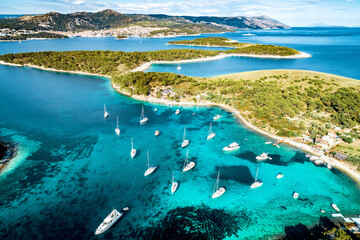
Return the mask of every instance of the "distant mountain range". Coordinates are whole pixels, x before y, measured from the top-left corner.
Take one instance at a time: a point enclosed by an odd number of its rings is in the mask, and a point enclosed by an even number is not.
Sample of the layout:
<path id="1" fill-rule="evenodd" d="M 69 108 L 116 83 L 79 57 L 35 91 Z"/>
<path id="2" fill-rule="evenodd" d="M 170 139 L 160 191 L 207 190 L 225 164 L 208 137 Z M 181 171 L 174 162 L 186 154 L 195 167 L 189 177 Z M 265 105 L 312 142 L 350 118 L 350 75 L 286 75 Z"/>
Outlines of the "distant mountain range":
<path id="1" fill-rule="evenodd" d="M 111 10 L 106 10 L 94 13 L 88 12 L 78 12 L 67 14 L 63 14 L 56 12 L 52 12 L 41 15 L 26 15 L 15 18 L 0 19 L 0 28 L 8 28 L 17 30 L 24 29 L 39 31 L 71 31 L 76 32 L 86 30 L 100 30 L 132 26 L 153 27 L 178 28 L 184 28 L 194 33 L 209 32 L 219 32 L 237 29 L 284 29 L 289 27 L 275 20 L 265 16 L 255 17 L 204 17 L 180 16 L 158 15 L 130 14 L 124 14 Z"/>

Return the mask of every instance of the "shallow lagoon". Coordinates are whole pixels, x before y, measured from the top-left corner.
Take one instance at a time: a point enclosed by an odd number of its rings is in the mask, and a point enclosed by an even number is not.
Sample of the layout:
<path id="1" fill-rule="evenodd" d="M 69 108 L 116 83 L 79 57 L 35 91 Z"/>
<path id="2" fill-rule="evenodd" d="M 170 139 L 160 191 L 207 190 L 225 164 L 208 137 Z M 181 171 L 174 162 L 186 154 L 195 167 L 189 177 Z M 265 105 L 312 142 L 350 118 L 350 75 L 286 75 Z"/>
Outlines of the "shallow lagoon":
<path id="1" fill-rule="evenodd" d="M 128 206 L 130 210 L 120 221 L 104 234 L 96 238 L 146 239 L 159 236 L 160 231 L 165 236 L 195 237 L 205 233 L 214 238 L 264 238 L 283 233 L 285 227 L 301 223 L 307 225 L 315 224 L 321 215 L 329 216 L 333 211 L 330 204 L 335 201 L 344 214 L 357 214 L 360 208 L 358 187 L 347 177 L 337 171 L 315 166 L 306 160 L 304 152 L 282 144 L 280 149 L 263 143 L 271 140 L 246 128 L 232 115 L 218 108 L 196 107 L 183 107 L 180 115 L 174 115 L 176 108 L 139 102 L 120 95 L 112 89 L 109 80 L 101 78 L 51 72 L 0 65 L 0 135 L 19 144 L 19 154 L 11 163 L 5 174 L 0 176 L 0 237 L 6 239 L 55 239 L 93 239 L 95 229 L 114 207 L 118 209 Z M 181 174 L 181 170 L 186 152 L 180 145 L 185 125 L 190 142 L 188 155 L 197 164 L 194 170 Z M 210 199 L 218 171 L 220 171 L 220 185 L 226 187 L 226 193 L 218 199 Z M 213 123 L 213 130 L 217 135 L 212 141 L 205 141 L 211 119 L 217 114 L 223 115 L 220 121 Z M 145 178 L 147 148 L 150 153 L 150 162 L 159 166 L 156 172 Z M 221 148 L 236 140 L 242 146 L 238 152 L 224 153 Z M 254 180 L 256 167 L 259 167 L 259 177 L 264 183 L 262 187 L 252 190 L 248 188 Z M 180 188 L 174 195 L 170 195 L 171 177 L 173 169 Z M 139 117 L 143 104 L 150 121 L 144 126 L 139 126 Z M 268 152 L 274 160 L 258 163 L 253 159 L 262 152 Z M 133 161 L 130 157 L 131 137 L 138 152 Z M 114 132 L 117 114 L 119 117 L 121 134 L 118 138 Z M 105 102 L 111 115 L 106 122 L 103 118 L 103 106 Z M 284 178 L 276 181 L 275 177 L 278 172 L 283 172 Z M 297 191 L 301 196 L 296 201 L 292 197 L 293 191 Z M 162 134 L 156 139 L 153 134 L 157 128 Z M 185 232 L 178 226 L 189 226 Z M 320 209 L 326 209 L 326 214 L 320 214 Z M 43 42 L 27 41 L 33 44 Z M 160 111 L 154 112 L 156 106 Z"/>

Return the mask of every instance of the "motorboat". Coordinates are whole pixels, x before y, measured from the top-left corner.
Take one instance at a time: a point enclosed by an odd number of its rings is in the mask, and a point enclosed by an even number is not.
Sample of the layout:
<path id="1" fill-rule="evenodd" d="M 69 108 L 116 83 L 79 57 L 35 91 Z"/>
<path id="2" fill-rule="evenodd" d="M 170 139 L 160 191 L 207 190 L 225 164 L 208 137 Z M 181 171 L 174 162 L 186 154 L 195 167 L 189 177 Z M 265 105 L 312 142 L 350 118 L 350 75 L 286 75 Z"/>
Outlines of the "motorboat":
<path id="1" fill-rule="evenodd" d="M 175 112 L 176 115 L 180 114 L 180 109 L 177 109 Z"/>
<path id="2" fill-rule="evenodd" d="M 336 210 L 338 212 L 340 212 L 340 210 L 335 203 L 332 203 L 331 205 L 335 211 Z"/>
<path id="3" fill-rule="evenodd" d="M 229 145 L 223 148 L 223 151 L 232 151 L 236 150 L 240 148 L 239 144 L 235 142 L 234 142 Z"/>
<path id="4" fill-rule="evenodd" d="M 214 121 L 219 120 L 222 116 L 221 115 L 217 115 L 213 117 L 213 119 Z"/>
<path id="5" fill-rule="evenodd" d="M 278 173 L 276 177 L 277 179 L 281 179 L 284 175 L 280 172 L 281 173 Z"/>
<path id="6" fill-rule="evenodd" d="M 160 134 L 159 130 L 156 130 L 154 135 L 157 136 L 161 135 Z"/>
<path id="7" fill-rule="evenodd" d="M 262 160 L 265 160 L 270 159 L 270 160 L 273 158 L 268 157 L 268 153 L 263 153 L 255 158 L 257 159 L 255 160 L 260 160 L 258 161 Z"/>
<path id="8" fill-rule="evenodd" d="M 293 193 L 293 198 L 296 199 L 299 197 L 299 194 L 296 192 Z"/>
<path id="9" fill-rule="evenodd" d="M 120 219 L 123 214 L 123 213 L 118 211 L 115 209 L 112 210 L 112 211 L 103 221 L 98 227 L 95 232 L 95 236 L 96 235 L 100 234 L 106 231 L 119 219 Z"/>

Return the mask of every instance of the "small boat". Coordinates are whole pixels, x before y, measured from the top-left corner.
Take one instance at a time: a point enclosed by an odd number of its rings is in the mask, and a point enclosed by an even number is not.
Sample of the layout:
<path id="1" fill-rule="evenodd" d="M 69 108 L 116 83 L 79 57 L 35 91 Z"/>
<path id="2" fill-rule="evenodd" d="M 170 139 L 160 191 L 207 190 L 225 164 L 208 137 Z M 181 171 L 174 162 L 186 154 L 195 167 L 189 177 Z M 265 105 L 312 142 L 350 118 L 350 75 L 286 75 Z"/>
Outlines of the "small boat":
<path id="1" fill-rule="evenodd" d="M 178 65 L 177 68 L 177 70 L 181 70 L 181 66 Z"/>
<path id="2" fill-rule="evenodd" d="M 296 192 L 293 193 L 293 198 L 296 199 L 299 197 L 299 194 Z"/>
<path id="3" fill-rule="evenodd" d="M 175 112 L 176 115 L 180 114 L 180 109 L 177 109 Z"/>
<path id="4" fill-rule="evenodd" d="M 322 159 L 318 159 L 313 162 L 317 165 L 319 165 L 323 163 L 323 160 Z"/>
<path id="5" fill-rule="evenodd" d="M 119 126 L 118 115 L 117 118 L 117 127 L 115 129 L 115 133 L 119 136 L 120 135 L 120 131 Z"/>
<path id="6" fill-rule="evenodd" d="M 159 110 L 156 108 L 155 107 L 154 112 L 157 112 Z"/>
<path id="7" fill-rule="evenodd" d="M 133 144 L 133 139 L 132 137 L 132 143 L 131 154 L 130 154 L 132 159 L 133 158 L 134 158 L 136 154 L 136 149 L 134 149 Z"/>
<path id="8" fill-rule="evenodd" d="M 310 158 L 311 156 L 311 154 L 306 154 L 305 157 Z"/>
<path id="9" fill-rule="evenodd" d="M 112 211 L 103 221 L 98 227 L 95 232 L 95 235 L 101 234 L 102 233 L 109 229 L 118 219 L 120 219 L 123 214 L 123 213 L 118 211 L 115 209 L 112 210 Z"/>
<path id="10" fill-rule="evenodd" d="M 280 172 L 281 173 L 278 173 L 276 177 L 277 179 L 281 179 L 284 175 Z"/>
<path id="11" fill-rule="evenodd" d="M 123 207 L 123 211 L 128 211 L 129 209 L 129 207 L 125 207 L 124 209 Z"/>
<path id="12" fill-rule="evenodd" d="M 187 151 L 183 167 L 183 172 L 185 172 L 192 169 L 196 165 L 194 161 L 193 163 L 192 160 L 189 164 L 188 159 L 188 148 Z"/>
<path id="13" fill-rule="evenodd" d="M 156 130 L 155 132 L 155 136 L 159 136 L 160 134 L 159 130 Z"/>
<path id="14" fill-rule="evenodd" d="M 182 148 L 184 148 L 188 146 L 189 144 L 189 140 L 186 139 L 186 126 L 184 129 L 184 133 L 182 143 Z"/>
<path id="15" fill-rule="evenodd" d="M 247 33 L 245 34 L 241 34 L 244 36 L 252 36 L 256 34 Z"/>
<path id="16" fill-rule="evenodd" d="M 239 144 L 235 142 L 234 142 L 229 145 L 223 148 L 223 151 L 232 151 L 236 150 L 240 148 Z"/>
<path id="17" fill-rule="evenodd" d="M 254 183 L 251 185 L 252 190 L 254 188 L 255 188 L 259 187 L 263 185 L 263 182 L 259 179 L 257 179 L 258 171 L 259 167 L 257 167 L 255 179 Z"/>
<path id="18" fill-rule="evenodd" d="M 192 116 L 193 116 L 197 113 L 193 112 Z"/>
<path id="19" fill-rule="evenodd" d="M 321 213 L 325 213 L 325 210 L 321 209 L 321 211 L 320 209 Z"/>
<path id="20" fill-rule="evenodd" d="M 171 191 L 172 195 L 177 189 L 178 185 L 178 183 L 174 181 L 174 170 L 172 176 L 172 182 Z"/>
<path id="21" fill-rule="evenodd" d="M 312 161 L 318 160 L 320 158 L 318 156 L 312 155 L 311 155 L 309 159 Z"/>
<path id="22" fill-rule="evenodd" d="M 215 137 L 216 134 L 210 130 L 212 130 L 212 121 L 210 124 L 209 132 L 208 133 L 207 140 L 209 140 Z"/>
<path id="23" fill-rule="evenodd" d="M 273 144 L 273 146 L 277 146 L 279 144 L 284 142 L 286 140 L 283 139 L 281 140 L 280 140 L 277 142 Z"/>
<path id="24" fill-rule="evenodd" d="M 216 181 L 213 192 L 212 197 L 212 198 L 216 198 L 219 197 L 225 193 L 226 189 L 224 187 L 220 187 L 219 189 L 219 171 L 218 173 L 217 179 Z"/>
<path id="25" fill-rule="evenodd" d="M 222 116 L 221 115 L 217 115 L 213 117 L 213 119 L 214 121 L 219 120 Z"/>
<path id="26" fill-rule="evenodd" d="M 273 142 L 265 142 L 265 144 L 271 144 Z"/>
<path id="27" fill-rule="evenodd" d="M 270 160 L 273 158 L 268 157 L 268 153 L 263 153 L 255 158 L 257 159 L 255 160 L 263 160 L 270 159 Z"/>
<path id="28" fill-rule="evenodd" d="M 152 173 L 156 170 L 157 166 L 156 166 L 151 165 L 150 167 L 149 160 L 149 151 L 147 151 L 147 162 L 148 168 L 144 174 L 144 176 L 146 176 Z"/>
<path id="29" fill-rule="evenodd" d="M 340 212 L 340 210 L 335 203 L 332 203 L 331 205 L 333 208 L 335 210 L 339 212 Z"/>
<path id="30" fill-rule="evenodd" d="M 110 114 L 106 111 L 106 106 L 104 103 L 104 118 L 107 119 L 108 118 Z"/>
<path id="31" fill-rule="evenodd" d="M 142 105 L 142 110 L 140 118 L 140 123 L 141 125 L 145 123 L 149 120 L 146 116 L 145 118 L 144 112 L 144 108 Z"/>
<path id="32" fill-rule="evenodd" d="M 327 167 L 328 169 L 332 169 L 332 165 L 329 163 L 327 163 Z"/>
<path id="33" fill-rule="evenodd" d="M 280 146 L 278 145 L 275 146 L 278 148 L 280 148 Z"/>

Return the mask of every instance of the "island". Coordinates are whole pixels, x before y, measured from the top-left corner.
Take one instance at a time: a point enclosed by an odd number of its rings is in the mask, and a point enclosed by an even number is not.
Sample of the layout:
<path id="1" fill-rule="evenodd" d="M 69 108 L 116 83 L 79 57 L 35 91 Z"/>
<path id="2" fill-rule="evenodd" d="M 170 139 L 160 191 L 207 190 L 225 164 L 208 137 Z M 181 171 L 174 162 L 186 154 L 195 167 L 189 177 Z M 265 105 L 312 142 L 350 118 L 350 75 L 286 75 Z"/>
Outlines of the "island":
<path id="1" fill-rule="evenodd" d="M 259 57 L 270 56 L 283 58 L 300 55 L 297 50 L 278 46 L 240 43 L 230 43 L 232 49 L 219 51 L 187 49 L 174 49 L 143 52 L 101 51 L 36 52 L 0 55 L 0 63 L 18 66 L 25 66 L 54 71 L 59 71 L 102 76 L 110 78 L 115 89 L 121 93 L 140 100 L 166 104 L 219 106 L 231 112 L 236 116 L 248 127 L 260 133 L 275 139 L 278 143 L 286 143 L 321 157 L 328 167 L 335 167 L 347 173 L 356 181 L 360 181 L 360 163 L 359 152 L 353 151 L 353 155 L 348 158 L 338 159 L 340 150 L 333 150 L 341 144 L 358 144 L 360 116 L 360 81 L 329 74 L 309 71 L 293 70 L 271 70 L 247 72 L 207 78 L 192 77 L 171 73 L 143 72 L 138 70 L 144 65 L 148 66 L 152 62 L 176 63 L 180 61 L 198 61 L 214 59 L 232 54 L 232 51 L 251 47 L 251 51 L 245 50 Z M 194 40 L 196 42 L 218 45 L 230 41 L 225 39 Z"/>
<path id="2" fill-rule="evenodd" d="M 37 39 L 61 39 L 68 38 L 68 36 L 60 34 L 55 33 L 43 32 L 40 32 L 36 33 L 25 33 L 10 35 L 0 36 L 0 41 L 16 41 L 20 40 Z"/>

